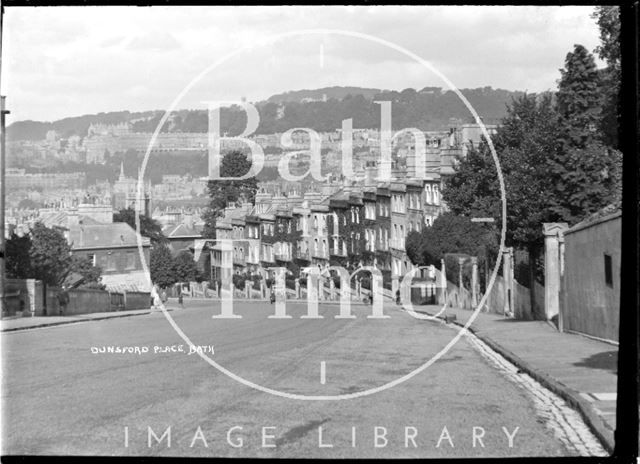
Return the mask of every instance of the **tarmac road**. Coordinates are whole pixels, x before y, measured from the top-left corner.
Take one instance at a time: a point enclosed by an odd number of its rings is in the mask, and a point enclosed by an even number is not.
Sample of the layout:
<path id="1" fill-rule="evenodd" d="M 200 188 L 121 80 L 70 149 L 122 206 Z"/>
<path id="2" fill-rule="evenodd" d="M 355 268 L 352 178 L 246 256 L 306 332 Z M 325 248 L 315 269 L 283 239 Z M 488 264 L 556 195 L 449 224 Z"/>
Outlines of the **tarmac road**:
<path id="1" fill-rule="evenodd" d="M 541 456 L 575 455 L 584 452 L 584 426 L 571 415 L 568 426 L 559 427 L 557 421 L 571 414 L 550 402 L 545 403 L 552 413 L 541 410 L 540 392 L 529 390 L 516 382 L 465 336 L 428 369 L 385 391 L 357 398 L 326 401 L 292 399 L 258 391 L 218 371 L 190 349 L 161 312 L 149 315 L 90 322 L 2 334 L 3 362 L 3 454 L 134 455 L 248 457 L 385 458 Z M 379 387 L 414 371 L 446 346 L 459 328 L 429 321 L 419 321 L 390 305 L 384 309 L 389 319 L 367 319 L 371 307 L 354 304 L 355 319 L 335 319 L 336 305 L 320 305 L 321 319 L 300 319 L 307 306 L 289 302 L 286 308 L 292 319 L 268 319 L 275 307 L 265 302 L 236 302 L 234 310 L 242 319 L 212 319 L 220 310 L 218 303 L 188 302 L 185 309 L 169 313 L 186 336 L 219 365 L 244 379 L 267 388 L 294 395 L 346 395 Z M 106 347 L 139 347 L 140 353 L 93 352 Z"/>

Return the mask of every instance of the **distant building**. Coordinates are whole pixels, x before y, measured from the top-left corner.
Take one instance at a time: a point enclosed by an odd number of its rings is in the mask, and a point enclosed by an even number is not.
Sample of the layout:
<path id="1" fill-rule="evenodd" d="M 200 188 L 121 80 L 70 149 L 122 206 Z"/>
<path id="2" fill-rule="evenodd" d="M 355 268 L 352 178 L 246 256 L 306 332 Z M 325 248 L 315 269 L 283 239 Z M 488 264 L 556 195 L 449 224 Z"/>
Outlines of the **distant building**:
<path id="1" fill-rule="evenodd" d="M 66 234 L 74 255 L 89 257 L 94 265 L 102 267 L 102 283 L 111 291 L 139 291 L 146 292 L 150 291 L 150 278 L 143 268 L 136 231 L 125 223 L 116 223 L 106 224 L 81 224 L 70 226 Z M 149 264 L 150 240 L 142 236 L 142 252 L 147 265 Z"/>
<path id="2" fill-rule="evenodd" d="M 115 210 L 120 210 L 129 208 L 136 209 L 138 193 L 138 179 L 130 178 L 125 176 L 123 163 L 122 162 L 120 176 L 114 183 L 112 190 L 112 203 Z M 141 189 L 141 199 L 143 203 L 142 212 L 146 217 L 151 217 L 150 205 L 151 199 L 150 193 L 151 189 L 150 181 L 148 180 L 143 182 Z"/>
<path id="3" fill-rule="evenodd" d="M 86 174 L 81 172 L 69 173 L 26 173 L 25 169 L 13 168 L 6 168 L 5 178 L 7 191 L 33 189 L 47 190 L 54 189 L 81 189 L 85 187 L 86 181 Z"/>

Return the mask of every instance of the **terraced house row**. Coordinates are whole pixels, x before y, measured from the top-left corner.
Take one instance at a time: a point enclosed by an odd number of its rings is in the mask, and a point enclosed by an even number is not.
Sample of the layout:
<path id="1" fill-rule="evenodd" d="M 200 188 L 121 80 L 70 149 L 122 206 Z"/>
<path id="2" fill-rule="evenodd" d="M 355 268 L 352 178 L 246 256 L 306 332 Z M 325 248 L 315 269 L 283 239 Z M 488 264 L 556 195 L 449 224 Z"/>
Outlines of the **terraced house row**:
<path id="1" fill-rule="evenodd" d="M 216 238 L 234 239 L 232 250 L 224 250 L 221 243 L 198 239 L 195 247 L 197 260 L 202 251 L 210 253 L 212 279 L 224 281 L 231 278 L 231 274 L 251 274 L 274 275 L 270 268 L 285 267 L 297 278 L 300 268 L 310 266 L 327 267 L 335 264 L 352 269 L 361 266 L 374 266 L 382 271 L 385 285 L 389 286 L 393 276 L 401 277 L 414 268 L 405 251 L 406 236 L 412 231 L 420 232 L 422 228 L 431 226 L 436 217 L 447 208 L 441 199 L 443 179 L 454 172 L 455 160 L 466 153 L 469 144 L 479 144 L 480 131 L 472 132 L 468 126 L 463 136 L 452 142 L 453 136 L 445 134 L 445 141 L 436 147 L 427 145 L 424 174 L 419 179 L 416 173 L 415 146 L 410 147 L 401 163 L 393 163 L 390 182 L 377 182 L 376 177 L 379 167 L 374 163 L 364 166 L 353 180 L 331 185 L 321 183 L 322 193 L 315 191 L 273 195 L 262 189 L 256 195 L 254 203 L 243 203 L 230 205 L 216 224 Z"/>
<path id="2" fill-rule="evenodd" d="M 429 227 L 444 207 L 440 198 L 440 178 L 435 177 L 421 181 L 391 182 L 363 186 L 344 185 L 332 194 L 324 196 L 316 192 L 309 192 L 304 195 L 274 196 L 261 192 L 256 195 L 255 204 L 245 203 L 228 207 L 223 217 L 216 223 L 216 236 L 220 239 L 234 239 L 231 250 L 225 250 L 220 242 L 202 243 L 200 248 L 211 253 L 212 278 L 226 282 L 232 273 L 273 275 L 269 268 L 284 267 L 297 277 L 300 268 L 314 265 L 320 268 L 336 265 L 352 268 L 362 265 L 375 266 L 382 271 L 386 284 L 394 276 L 401 276 L 413 268 L 405 252 L 405 238 L 410 231 L 419 231 L 424 227 Z"/>

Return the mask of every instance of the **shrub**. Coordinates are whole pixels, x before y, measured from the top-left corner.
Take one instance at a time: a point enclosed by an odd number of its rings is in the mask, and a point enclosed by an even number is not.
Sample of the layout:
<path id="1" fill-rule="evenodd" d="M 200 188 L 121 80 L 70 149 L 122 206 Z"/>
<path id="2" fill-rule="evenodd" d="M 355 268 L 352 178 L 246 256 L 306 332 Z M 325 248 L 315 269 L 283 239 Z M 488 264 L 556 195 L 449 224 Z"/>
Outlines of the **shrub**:
<path id="1" fill-rule="evenodd" d="M 232 277 L 233 284 L 236 289 L 244 289 L 245 285 L 245 280 L 246 280 L 245 276 L 236 274 L 235 273 Z"/>

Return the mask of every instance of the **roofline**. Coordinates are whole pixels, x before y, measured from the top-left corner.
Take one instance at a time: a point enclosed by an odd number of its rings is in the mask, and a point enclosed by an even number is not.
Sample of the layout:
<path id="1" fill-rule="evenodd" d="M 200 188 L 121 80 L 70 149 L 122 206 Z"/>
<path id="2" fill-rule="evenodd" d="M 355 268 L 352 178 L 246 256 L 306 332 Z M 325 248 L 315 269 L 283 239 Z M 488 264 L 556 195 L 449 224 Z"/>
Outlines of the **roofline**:
<path id="1" fill-rule="evenodd" d="M 602 216 L 591 221 L 587 220 L 581 222 L 564 231 L 563 235 L 565 236 L 599 224 L 601 223 L 610 221 L 622 216 L 622 212 L 623 211 L 619 210 L 612 213 Z"/>
<path id="2" fill-rule="evenodd" d="M 138 248 L 138 244 L 122 245 L 100 246 L 90 246 L 74 247 L 72 244 L 71 251 L 86 250 L 106 249 L 121 248 Z M 145 247 L 149 247 L 152 245 L 149 243 L 143 243 L 142 246 Z"/>

